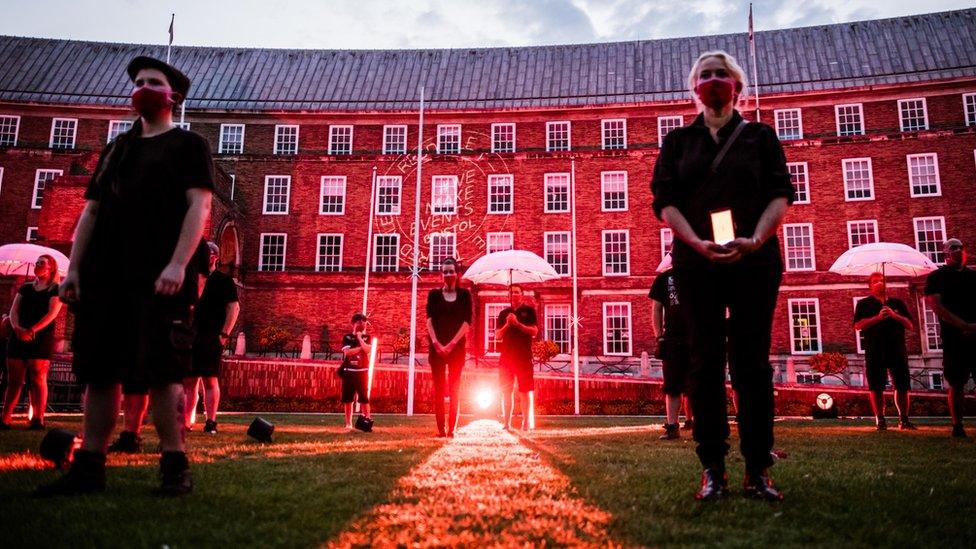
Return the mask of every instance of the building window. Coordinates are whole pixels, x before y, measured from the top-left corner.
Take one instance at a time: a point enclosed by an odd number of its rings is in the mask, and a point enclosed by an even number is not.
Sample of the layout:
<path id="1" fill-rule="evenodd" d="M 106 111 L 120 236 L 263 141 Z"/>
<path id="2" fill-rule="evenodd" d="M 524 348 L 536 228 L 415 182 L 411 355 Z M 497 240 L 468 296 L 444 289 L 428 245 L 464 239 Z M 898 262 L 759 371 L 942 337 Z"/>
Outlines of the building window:
<path id="1" fill-rule="evenodd" d="M 938 318 L 934 311 L 928 305 L 923 296 L 920 300 L 923 326 L 922 341 L 924 348 L 928 353 L 937 353 L 942 351 L 943 347 L 941 336 L 941 326 Z"/>
<path id="2" fill-rule="evenodd" d="M 672 252 L 674 235 L 672 229 L 668 228 L 663 228 L 660 230 L 661 252 L 661 260 L 663 261 L 667 255 Z"/>
<path id="3" fill-rule="evenodd" d="M 218 148 L 219 154 L 243 154 L 244 148 L 245 125 L 241 124 L 221 124 Z"/>
<path id="4" fill-rule="evenodd" d="M 847 222 L 848 235 L 849 239 L 849 248 L 855 247 L 878 242 L 878 226 L 876 220 L 856 220 Z"/>
<path id="5" fill-rule="evenodd" d="M 129 120 L 113 120 L 109 122 L 109 126 L 106 143 L 110 143 L 120 135 L 132 129 L 133 121 Z"/>
<path id="6" fill-rule="evenodd" d="M 299 133 L 299 125 L 275 125 L 275 131 L 274 154 L 281 155 L 294 155 L 298 153 Z"/>
<path id="7" fill-rule="evenodd" d="M 333 155 L 351 155 L 353 150 L 352 144 L 353 142 L 353 126 L 349 125 L 333 125 L 329 127 L 328 150 L 328 154 Z"/>
<path id="8" fill-rule="evenodd" d="M 873 187 L 872 159 L 868 158 L 857 158 L 855 159 L 845 159 L 842 161 L 843 167 L 843 173 L 845 188 L 845 201 L 874 200 Z"/>
<path id="9" fill-rule="evenodd" d="M 787 168 L 795 191 L 794 204 L 810 204 L 810 197 L 808 177 L 808 164 L 805 162 L 798 162 L 796 163 L 787 163 Z"/>
<path id="10" fill-rule="evenodd" d="M 629 230 L 605 230 L 602 232 L 603 250 L 603 276 L 624 276 L 629 275 Z"/>
<path id="11" fill-rule="evenodd" d="M 492 232 L 486 234 L 486 253 L 493 253 L 501 251 L 505 251 L 514 249 L 514 238 L 512 232 Z"/>
<path id="12" fill-rule="evenodd" d="M 801 223 L 799 224 L 784 224 L 784 245 L 787 262 L 786 271 L 815 271 L 815 264 L 813 240 L 813 226 L 809 223 Z"/>
<path id="13" fill-rule="evenodd" d="M 603 303 L 604 317 L 603 321 L 604 343 L 604 355 L 631 356 L 631 304 L 627 302 L 613 303 Z"/>
<path id="14" fill-rule="evenodd" d="M 627 140 L 626 119 L 614 119 L 610 120 L 601 120 L 602 130 L 602 148 L 605 150 L 622 149 L 627 149 Z"/>
<path id="15" fill-rule="evenodd" d="M 50 140 L 50 148 L 55 149 L 73 149 L 75 146 L 78 119 L 53 118 Z"/>
<path id="16" fill-rule="evenodd" d="M 407 150 L 407 125 L 390 125 L 383 127 L 383 154 L 405 154 Z"/>
<path id="17" fill-rule="evenodd" d="M 399 267 L 398 263 L 399 255 L 399 234 L 378 234 L 374 236 L 373 267 L 373 272 L 396 272 Z"/>
<path id="18" fill-rule="evenodd" d="M 570 183 L 570 175 L 563 173 L 557 173 L 555 174 L 545 174 L 544 178 L 545 184 L 545 213 L 562 213 L 570 211 L 569 191 Z"/>
<path id="19" fill-rule="evenodd" d="M 441 269 L 442 262 L 448 258 L 456 258 L 456 235 L 453 233 L 431 233 L 430 238 L 429 269 L 433 271 Z"/>
<path id="20" fill-rule="evenodd" d="M 569 151 L 571 148 L 571 126 L 569 121 L 562 121 L 558 122 L 546 122 L 546 151 Z"/>
<path id="21" fill-rule="evenodd" d="M 26 238 L 26 242 L 34 242 L 38 240 L 39 236 L 38 227 L 32 226 L 27 228 Z"/>
<path id="22" fill-rule="evenodd" d="M 916 249 L 925 254 L 935 263 L 940 264 L 944 264 L 944 259 L 943 244 L 946 239 L 945 234 L 945 224 L 944 217 L 939 216 L 937 217 L 929 217 L 913 218 L 913 223 L 915 231 Z"/>
<path id="23" fill-rule="evenodd" d="M 495 332 L 497 328 L 497 321 L 498 317 L 503 310 L 510 305 L 501 303 L 487 303 L 485 306 L 485 324 L 484 351 L 487 356 L 497 356 L 501 353 L 498 347 L 498 341 L 495 337 Z"/>
<path id="24" fill-rule="evenodd" d="M 460 154 L 461 150 L 461 125 L 454 124 L 450 125 L 437 125 L 437 154 Z"/>
<path id="25" fill-rule="evenodd" d="M 188 122 L 174 122 L 174 126 L 186 131 L 190 131 L 190 123 Z"/>
<path id="26" fill-rule="evenodd" d="M 261 233 L 261 247 L 259 256 L 258 271 L 285 271 L 286 249 L 287 235 L 284 233 Z"/>
<path id="27" fill-rule="evenodd" d="M 316 271 L 321 272 L 337 272 L 342 270 L 343 234 L 318 234 L 316 267 Z"/>
<path id="28" fill-rule="evenodd" d="M 544 309 L 545 321 L 544 330 L 545 328 L 544 339 L 555 343 L 559 350 L 559 354 L 568 354 L 570 351 L 570 323 L 571 309 L 569 304 L 547 304 Z"/>
<path id="29" fill-rule="evenodd" d="M 346 176 L 322 176 L 320 183 L 320 215 L 340 215 L 344 214 L 344 207 L 346 191 Z"/>
<path id="30" fill-rule="evenodd" d="M 976 93 L 963 94 L 964 113 L 966 126 L 976 125 Z M 2 133 L 2 119 L 0 119 L 0 133 Z"/>
<path id="31" fill-rule="evenodd" d="M 911 131 L 919 131 L 928 129 L 928 121 L 926 103 L 925 98 L 918 98 L 914 99 L 900 100 L 897 102 L 900 119 L 900 127 L 902 132 Z"/>
<path id="32" fill-rule="evenodd" d="M 546 232 L 544 235 L 544 253 L 545 259 L 554 269 L 559 274 L 565 276 L 570 274 L 570 232 Z"/>
<path id="33" fill-rule="evenodd" d="M 792 354 L 815 354 L 821 352 L 821 346 L 819 326 L 819 299 L 789 299 L 788 303 L 790 314 L 790 324 L 791 328 L 790 335 Z"/>
<path id="34" fill-rule="evenodd" d="M 940 177 L 939 173 L 938 158 L 937 153 L 928 153 L 926 154 L 919 154 L 907 155 L 908 172 L 910 184 L 910 193 L 911 197 L 935 196 L 941 196 Z"/>
<path id="35" fill-rule="evenodd" d="M 433 176 L 432 183 L 432 213 L 435 215 L 453 215 L 457 213 L 457 204 L 458 180 L 457 176 Z"/>
<path id="36" fill-rule="evenodd" d="M 930 372 L 930 388 L 933 390 L 944 390 L 944 379 L 942 373 L 934 372 Z"/>
<path id="37" fill-rule="evenodd" d="M 628 191 L 627 172 L 623 171 L 616 171 L 614 172 L 602 172 L 601 177 L 602 199 L 602 211 L 628 211 Z"/>
<path id="38" fill-rule="evenodd" d="M 855 334 L 856 352 L 860 354 L 864 354 L 864 336 L 862 330 L 855 330 Z M 858 302 L 865 298 L 865 295 L 860 297 L 854 297 L 853 302 L 855 313 L 857 306 Z"/>
<path id="39" fill-rule="evenodd" d="M 658 118 L 658 145 L 659 147 L 663 146 L 663 141 L 667 134 L 673 130 L 683 126 L 683 116 L 663 116 Z"/>
<path id="40" fill-rule="evenodd" d="M 849 105 L 839 105 L 835 106 L 835 112 L 837 132 L 838 136 L 864 135 L 864 129 L 862 109 L 862 104 L 851 104 Z"/>
<path id="41" fill-rule="evenodd" d="M 507 174 L 493 174 L 488 176 L 488 214 L 509 214 L 513 213 L 513 207 L 514 179 L 513 175 Z"/>
<path id="42" fill-rule="evenodd" d="M 4 147 L 8 146 L 12 147 L 17 145 L 20 117 L 18 116 L 12 116 L 4 115 L 0 117 L 0 147 Z"/>
<path id="43" fill-rule="evenodd" d="M 42 206 L 44 192 L 49 182 L 63 174 L 63 170 L 43 169 L 38 169 L 35 175 L 35 181 L 31 204 L 33 209 L 40 209 Z"/>
<path id="44" fill-rule="evenodd" d="M 491 125 L 492 136 L 491 139 L 491 152 L 496 153 L 508 153 L 515 152 L 516 148 L 515 141 L 515 123 L 497 123 Z"/>
<path id="45" fill-rule="evenodd" d="M 265 181 L 263 214 L 280 215 L 288 214 L 289 210 L 289 201 L 291 176 L 266 176 Z"/>
<path id="46" fill-rule="evenodd" d="M 803 138 L 801 109 L 783 109 L 774 111 L 776 133 L 780 140 L 794 140 Z"/>
<path id="47" fill-rule="evenodd" d="M 402 176 L 377 176 L 377 192 L 376 215 L 399 215 L 401 212 L 402 180 Z"/>
<path id="48" fill-rule="evenodd" d="M 798 372 L 796 375 L 796 384 L 822 384 L 822 374 L 816 373 L 805 373 Z"/>

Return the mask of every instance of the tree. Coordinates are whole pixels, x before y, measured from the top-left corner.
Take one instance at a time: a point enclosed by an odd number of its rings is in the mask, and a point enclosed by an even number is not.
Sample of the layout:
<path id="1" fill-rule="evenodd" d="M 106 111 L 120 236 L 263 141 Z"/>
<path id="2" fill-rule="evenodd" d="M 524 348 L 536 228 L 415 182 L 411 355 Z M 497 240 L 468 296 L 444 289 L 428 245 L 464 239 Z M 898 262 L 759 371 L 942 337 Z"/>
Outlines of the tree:
<path id="1" fill-rule="evenodd" d="M 812 371 L 819 373 L 827 377 L 834 377 L 846 384 L 847 383 L 843 376 L 847 369 L 848 363 L 846 356 L 837 352 L 825 352 L 813 356 L 810 360 L 810 367 Z"/>

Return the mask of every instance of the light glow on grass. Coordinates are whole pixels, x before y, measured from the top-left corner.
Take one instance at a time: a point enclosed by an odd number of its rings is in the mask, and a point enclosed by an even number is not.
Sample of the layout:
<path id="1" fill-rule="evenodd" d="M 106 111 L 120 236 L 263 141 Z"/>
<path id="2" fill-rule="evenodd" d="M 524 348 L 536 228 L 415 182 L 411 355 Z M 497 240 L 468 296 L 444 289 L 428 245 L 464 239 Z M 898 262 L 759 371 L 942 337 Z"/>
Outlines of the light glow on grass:
<path id="1" fill-rule="evenodd" d="M 495 397 L 495 391 L 487 387 L 480 387 L 475 395 L 475 401 L 479 409 L 486 410 L 494 403 Z"/>

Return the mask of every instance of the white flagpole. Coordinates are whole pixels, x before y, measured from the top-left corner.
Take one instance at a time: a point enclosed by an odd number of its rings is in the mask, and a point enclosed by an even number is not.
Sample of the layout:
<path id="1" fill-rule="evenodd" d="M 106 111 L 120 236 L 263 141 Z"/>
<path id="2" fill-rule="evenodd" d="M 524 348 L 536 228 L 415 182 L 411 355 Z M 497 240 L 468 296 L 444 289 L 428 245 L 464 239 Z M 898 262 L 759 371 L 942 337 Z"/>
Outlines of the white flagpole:
<path id="1" fill-rule="evenodd" d="M 572 358 L 574 382 L 574 415 L 580 415 L 580 385 L 579 348 L 578 280 L 577 261 L 577 247 L 576 193 L 575 166 L 575 157 L 571 161 L 571 179 L 570 183 L 571 217 L 572 229 L 570 243 L 571 247 L 572 299 Z"/>
<path id="2" fill-rule="evenodd" d="M 755 37 L 753 23 L 752 3 L 750 3 L 749 14 L 749 37 L 752 65 L 752 75 L 756 122 L 761 122 L 760 105 L 759 83 L 758 79 L 757 61 Z"/>
<path id="3" fill-rule="evenodd" d="M 419 257 L 420 235 L 421 191 L 423 150 L 424 96 L 424 87 L 420 89 L 420 104 L 418 134 L 417 161 L 417 174 L 415 188 L 415 212 L 413 228 L 413 259 L 411 271 L 412 289 L 410 315 L 410 335 L 408 369 L 407 415 L 412 417 L 414 406 L 414 397 L 417 320 L 418 283 L 420 278 Z"/>
<path id="4" fill-rule="evenodd" d="M 376 186 L 377 176 L 377 166 L 372 167 L 372 178 L 370 198 L 368 222 L 368 230 L 366 252 L 366 261 L 363 296 L 361 312 L 368 317 L 367 308 L 370 276 L 373 239 L 373 228 L 374 212 L 377 190 Z"/>

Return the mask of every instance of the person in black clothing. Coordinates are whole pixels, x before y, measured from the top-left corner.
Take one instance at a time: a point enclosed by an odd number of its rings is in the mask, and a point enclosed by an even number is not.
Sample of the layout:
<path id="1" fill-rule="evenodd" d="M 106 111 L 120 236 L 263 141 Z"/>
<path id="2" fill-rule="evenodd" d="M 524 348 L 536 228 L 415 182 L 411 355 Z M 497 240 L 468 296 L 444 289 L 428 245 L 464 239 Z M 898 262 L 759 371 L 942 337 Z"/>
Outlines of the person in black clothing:
<path id="1" fill-rule="evenodd" d="M 427 328 L 429 340 L 429 352 L 428 359 L 433 378 L 434 388 L 434 411 L 439 437 L 453 437 L 457 426 L 460 410 L 459 393 L 461 374 L 466 357 L 466 337 L 472 321 L 472 301 L 470 292 L 466 289 L 458 287 L 458 263 L 452 258 L 445 258 L 440 267 L 444 286 L 429 291 L 426 304 Z M 450 399 L 449 412 L 445 416 L 444 399 L 446 394 Z"/>
<path id="2" fill-rule="evenodd" d="M 666 413 L 665 432 L 660 438 L 664 440 L 680 439 L 678 419 L 680 408 L 684 405 L 687 429 L 693 426 L 693 415 L 685 392 L 687 375 L 690 368 L 690 349 L 687 343 L 681 312 L 681 305 L 677 290 L 673 269 L 669 269 L 655 277 L 649 296 L 652 300 L 652 324 L 658 344 L 658 352 L 663 363 L 663 391 L 665 395 Z"/>
<path id="3" fill-rule="evenodd" d="M 369 361 L 371 350 L 371 336 L 366 333 L 367 317 L 361 313 L 355 313 L 352 317 L 353 330 L 343 337 L 341 349 L 343 359 L 340 369 L 340 376 L 342 380 L 341 400 L 344 405 L 345 421 L 345 426 L 349 431 L 354 428 L 352 421 L 353 403 L 358 401 L 361 406 L 363 417 L 371 418 L 369 399 Z"/>
<path id="4" fill-rule="evenodd" d="M 28 371 L 32 379 L 29 395 L 33 413 L 28 430 L 45 430 L 44 418 L 47 402 L 47 375 L 54 346 L 54 321 L 62 308 L 58 295 L 58 268 L 56 260 L 51 255 L 40 255 L 34 266 L 35 279 L 19 288 L 12 304 L 9 317 L 12 333 L 7 345 L 6 365 L 7 369 L 7 384 L 4 401 L 3 417 L 0 421 L 0 430 L 10 429 L 13 413 Z"/>
<path id="5" fill-rule="evenodd" d="M 899 428 L 905 430 L 916 429 L 909 418 L 909 399 L 910 379 L 905 340 L 905 332 L 915 329 L 904 301 L 887 296 L 885 281 L 882 273 L 873 273 L 868 277 L 871 295 L 858 301 L 854 315 L 854 329 L 862 331 L 865 348 L 865 367 L 870 393 L 871 406 L 876 417 L 877 430 L 886 430 L 884 392 L 888 371 L 895 389 L 895 403 L 899 413 Z"/>
<path id="6" fill-rule="evenodd" d="M 512 429 L 512 419 L 515 399 L 516 381 L 522 413 L 521 430 L 533 428 L 530 418 L 533 414 L 534 380 L 532 342 L 538 332 L 536 309 L 526 303 L 523 289 L 516 284 L 510 287 L 511 305 L 500 312 L 496 322 L 496 331 L 495 335 L 500 351 L 500 383 L 504 407 L 504 427 L 508 430 Z"/>
<path id="7" fill-rule="evenodd" d="M 965 438 L 966 433 L 963 427 L 964 403 L 964 388 L 969 379 L 976 379 L 976 272 L 966 266 L 967 254 L 961 241 L 953 238 L 944 243 L 945 265 L 928 275 L 924 291 L 928 306 L 939 316 L 943 349 L 944 378 L 948 384 L 947 393 L 952 425 L 952 437 Z"/>
<path id="8" fill-rule="evenodd" d="M 218 378 L 221 356 L 230 339 L 230 334 L 237 320 L 240 310 L 237 288 L 233 279 L 217 269 L 220 248 L 213 242 L 207 242 L 207 270 L 200 274 L 202 293 L 194 311 L 194 326 L 196 334 L 193 345 L 193 368 L 192 375 L 184 379 L 184 388 L 186 395 L 186 405 L 184 423 L 187 430 L 192 429 L 192 421 L 198 400 L 198 386 L 202 378 L 205 396 L 206 421 L 203 431 L 209 434 L 217 434 L 217 423 L 216 419 L 220 396 Z"/>
<path id="9" fill-rule="evenodd" d="M 71 304 L 77 318 L 73 335 L 73 370 L 86 389 L 83 442 L 67 473 L 55 482 L 38 489 L 37 495 L 79 494 L 105 490 L 105 451 L 117 418 L 122 383 L 147 385 L 161 448 L 160 468 L 162 483 L 153 493 L 166 496 L 191 492 L 192 481 L 185 452 L 182 420 L 185 401 L 182 380 L 189 372 L 193 337 L 190 322 L 191 308 L 198 296 L 196 267 L 190 264 L 210 213 L 214 176 L 210 147 L 203 137 L 173 125 L 172 109 L 187 96 L 191 81 L 174 67 L 150 57 L 136 57 L 125 69 L 134 85 L 132 104 L 139 116 L 132 128 L 105 147 L 85 194 L 86 202 L 77 226 L 68 273 L 60 288 L 61 299 Z"/>
<path id="10" fill-rule="evenodd" d="M 770 500 L 783 499 L 769 478 L 773 440 L 773 399 L 772 370 L 769 360 L 773 315 L 783 268 L 776 233 L 794 194 L 784 154 L 774 130 L 766 124 L 746 122 L 735 108 L 746 87 L 744 72 L 731 56 L 721 51 L 704 53 L 696 61 L 689 76 L 689 87 L 703 111 L 691 125 L 667 133 L 655 167 L 652 185 L 654 213 L 671 227 L 677 237 L 671 254 L 692 351 L 688 390 L 695 419 L 693 433 L 703 470 L 701 489 L 695 498 L 712 501 L 727 493 L 726 457 L 729 431 L 725 380 L 726 328 L 728 332 L 728 360 L 738 398 L 738 427 L 746 468 L 744 484 L 747 496 Z M 735 233 L 724 238 L 722 220 Z M 726 327 L 726 307 L 730 311 Z"/>

